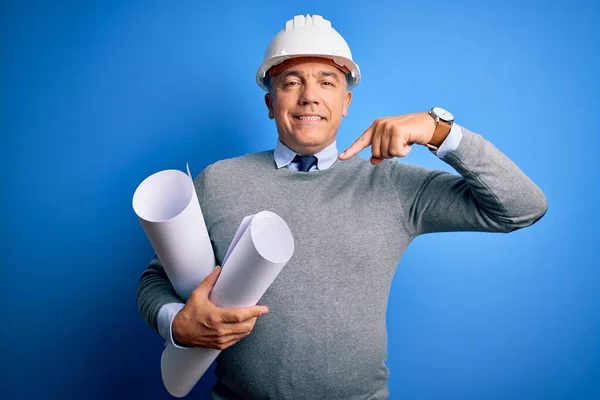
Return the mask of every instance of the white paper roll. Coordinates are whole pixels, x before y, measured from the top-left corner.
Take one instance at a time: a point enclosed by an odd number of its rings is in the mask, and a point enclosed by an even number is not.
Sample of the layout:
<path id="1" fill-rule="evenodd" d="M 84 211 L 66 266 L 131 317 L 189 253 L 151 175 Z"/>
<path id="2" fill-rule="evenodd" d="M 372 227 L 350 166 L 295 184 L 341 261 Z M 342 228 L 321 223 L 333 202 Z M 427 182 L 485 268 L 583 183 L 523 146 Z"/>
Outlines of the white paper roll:
<path id="1" fill-rule="evenodd" d="M 294 253 L 294 242 L 291 232 L 283 219 L 273 212 L 263 211 L 244 218 L 237 231 L 224 259 L 221 273 L 210 295 L 211 301 L 219 307 L 240 307 L 256 305 L 271 284 Z M 219 350 L 202 348 L 180 349 L 168 343 L 161 358 L 161 367 L 163 382 L 169 393 L 176 397 L 182 397 L 188 394 L 219 354 Z"/>
<path id="2" fill-rule="evenodd" d="M 200 284 L 213 269 L 215 265 L 215 258 L 189 169 L 187 166 L 187 176 L 184 172 L 177 170 L 165 170 L 154 174 L 145 179 L 137 188 L 133 197 L 133 207 L 170 281 L 178 294 L 184 301 L 188 299 L 195 287 Z"/>
<path id="3" fill-rule="evenodd" d="M 203 375 L 217 358 L 221 351 L 215 349 L 194 347 L 196 348 L 184 349 L 177 348 L 168 343 L 161 356 L 161 372 L 164 385 L 166 389 L 172 396 L 180 398 L 186 396 L 193 388 Z"/>

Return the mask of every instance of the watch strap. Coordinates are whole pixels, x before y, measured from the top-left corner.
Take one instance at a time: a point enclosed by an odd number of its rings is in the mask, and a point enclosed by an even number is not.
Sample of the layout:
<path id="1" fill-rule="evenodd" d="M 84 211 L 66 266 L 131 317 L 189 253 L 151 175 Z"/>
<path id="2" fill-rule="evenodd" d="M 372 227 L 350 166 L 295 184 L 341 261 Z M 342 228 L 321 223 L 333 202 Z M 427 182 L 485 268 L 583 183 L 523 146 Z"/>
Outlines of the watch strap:
<path id="1" fill-rule="evenodd" d="M 430 150 L 437 151 L 448 135 L 452 127 L 452 123 L 447 121 L 442 120 L 438 117 L 437 117 L 430 111 L 429 113 L 436 122 L 434 133 L 430 141 L 426 145 Z"/>

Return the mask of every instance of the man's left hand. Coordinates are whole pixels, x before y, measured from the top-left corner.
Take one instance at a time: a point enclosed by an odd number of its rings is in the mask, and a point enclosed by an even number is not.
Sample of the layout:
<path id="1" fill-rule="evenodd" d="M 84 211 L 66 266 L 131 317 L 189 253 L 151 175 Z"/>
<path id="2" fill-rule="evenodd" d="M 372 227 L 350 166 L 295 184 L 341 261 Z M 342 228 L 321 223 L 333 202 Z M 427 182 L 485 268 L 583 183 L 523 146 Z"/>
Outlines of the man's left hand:
<path id="1" fill-rule="evenodd" d="M 392 117 L 386 117 L 377 119 L 347 150 L 340 154 L 339 159 L 346 160 L 357 154 L 366 147 L 371 146 L 372 155 L 370 159 L 371 164 L 376 165 L 385 159 L 389 159 L 395 157 L 404 157 L 410 152 L 412 144 L 420 144 L 424 145 L 430 142 L 433 136 L 435 128 L 435 120 L 426 112 L 420 112 Z"/>

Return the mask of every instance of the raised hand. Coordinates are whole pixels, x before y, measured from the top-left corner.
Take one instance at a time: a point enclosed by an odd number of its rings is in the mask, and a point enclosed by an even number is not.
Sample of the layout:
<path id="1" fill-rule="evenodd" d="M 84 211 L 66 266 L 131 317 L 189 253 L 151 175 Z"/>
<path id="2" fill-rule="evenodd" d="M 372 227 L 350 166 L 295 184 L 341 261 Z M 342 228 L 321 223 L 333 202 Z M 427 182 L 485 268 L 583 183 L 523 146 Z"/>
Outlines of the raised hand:
<path id="1" fill-rule="evenodd" d="M 418 112 L 399 116 L 379 118 L 347 149 L 339 156 L 339 160 L 346 160 L 357 154 L 366 147 L 371 146 L 371 151 L 372 155 L 369 161 L 375 166 L 385 159 L 396 157 L 404 157 L 410 152 L 412 144 L 421 144 L 425 145 L 431 141 L 435 128 L 435 120 L 426 112 Z"/>

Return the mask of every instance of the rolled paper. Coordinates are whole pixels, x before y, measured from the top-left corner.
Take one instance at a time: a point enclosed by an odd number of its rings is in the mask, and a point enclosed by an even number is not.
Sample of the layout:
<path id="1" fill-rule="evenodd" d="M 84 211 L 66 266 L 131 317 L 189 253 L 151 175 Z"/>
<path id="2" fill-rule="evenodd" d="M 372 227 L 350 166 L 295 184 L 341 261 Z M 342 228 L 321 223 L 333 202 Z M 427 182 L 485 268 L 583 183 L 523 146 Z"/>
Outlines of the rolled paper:
<path id="1" fill-rule="evenodd" d="M 195 189 L 193 180 L 188 165 L 187 174 L 178 170 L 166 170 L 158 172 L 146 178 L 137 188 L 133 197 L 133 208 L 169 279 L 179 296 L 186 302 L 192 292 L 211 272 L 215 265 L 215 259 L 212 247 Z"/>
<path id="2" fill-rule="evenodd" d="M 256 305 L 266 291 L 292 256 L 294 251 L 294 242 L 290 229 L 281 217 L 271 211 L 263 211 L 243 219 L 224 258 L 221 273 L 209 297 L 217 307 L 242 307 Z M 219 350 L 207 348 L 176 348 L 169 340 L 161 358 L 161 367 L 163 382 L 168 392 L 175 397 L 184 397 L 189 393 L 220 353 Z"/>

